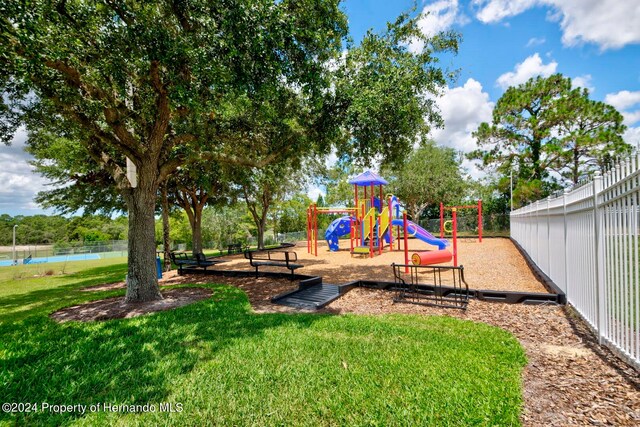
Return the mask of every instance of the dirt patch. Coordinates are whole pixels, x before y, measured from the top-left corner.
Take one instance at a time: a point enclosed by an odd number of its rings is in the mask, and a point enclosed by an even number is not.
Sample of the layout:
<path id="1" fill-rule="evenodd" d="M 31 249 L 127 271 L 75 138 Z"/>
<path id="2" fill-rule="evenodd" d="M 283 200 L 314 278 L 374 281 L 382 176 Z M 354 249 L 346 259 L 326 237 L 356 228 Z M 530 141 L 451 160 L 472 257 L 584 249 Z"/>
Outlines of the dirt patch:
<path id="1" fill-rule="evenodd" d="M 80 291 L 85 292 L 110 291 L 108 290 L 122 289 L 126 288 L 126 285 L 124 281 L 120 282 L 116 282 L 107 284 L 103 284 L 91 286 L 80 289 Z"/>
<path id="2" fill-rule="evenodd" d="M 213 290 L 204 288 L 179 288 L 175 289 L 166 290 L 162 292 L 163 298 L 162 300 L 139 303 L 125 303 L 123 297 L 115 297 L 86 303 L 61 309 L 51 314 L 51 318 L 60 322 L 64 322 L 73 320 L 78 321 L 93 321 L 106 320 L 120 318 L 130 318 L 153 312 L 169 310 L 175 308 L 184 306 L 210 297 Z"/>
<path id="3" fill-rule="evenodd" d="M 203 284 L 216 283 L 233 285 L 245 291 L 255 312 L 293 312 L 300 311 L 289 307 L 275 305 L 271 303 L 271 298 L 281 293 L 292 290 L 297 289 L 300 283 L 296 280 L 292 281 L 284 279 L 276 279 L 264 277 L 226 277 L 219 275 L 178 275 L 176 270 L 163 273 L 163 278 L 158 281 L 160 287 L 170 286 L 184 284 Z M 80 291 L 87 292 L 91 292 L 106 291 L 126 288 L 125 282 L 116 282 L 116 283 L 97 285 L 84 288 Z"/>

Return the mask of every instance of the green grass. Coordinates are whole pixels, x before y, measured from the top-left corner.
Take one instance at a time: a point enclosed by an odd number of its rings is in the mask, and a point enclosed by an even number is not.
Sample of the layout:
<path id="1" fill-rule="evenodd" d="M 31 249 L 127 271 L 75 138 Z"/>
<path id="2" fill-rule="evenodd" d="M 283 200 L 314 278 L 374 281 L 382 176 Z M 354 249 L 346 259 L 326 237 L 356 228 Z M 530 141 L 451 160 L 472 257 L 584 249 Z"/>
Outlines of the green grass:
<path id="1" fill-rule="evenodd" d="M 0 412 L 0 424 L 103 425 L 518 425 L 521 402 L 520 375 L 526 360 L 522 349 L 513 336 L 501 329 L 451 318 L 395 315 L 377 317 L 304 314 L 252 314 L 246 295 L 237 288 L 212 284 L 213 298 L 179 309 L 131 319 L 104 322 L 59 324 L 46 317 L 53 309 L 122 292 L 82 293 L 78 289 L 92 284 L 121 280 L 126 269 L 124 264 L 105 265 L 71 271 L 71 262 L 65 276 L 13 279 L 0 276 L 0 379 L 3 401 L 60 404 L 154 404 L 158 412 L 160 403 L 182 403 L 183 412 L 135 414 L 109 413 L 68 414 L 36 413 L 8 415 Z"/>

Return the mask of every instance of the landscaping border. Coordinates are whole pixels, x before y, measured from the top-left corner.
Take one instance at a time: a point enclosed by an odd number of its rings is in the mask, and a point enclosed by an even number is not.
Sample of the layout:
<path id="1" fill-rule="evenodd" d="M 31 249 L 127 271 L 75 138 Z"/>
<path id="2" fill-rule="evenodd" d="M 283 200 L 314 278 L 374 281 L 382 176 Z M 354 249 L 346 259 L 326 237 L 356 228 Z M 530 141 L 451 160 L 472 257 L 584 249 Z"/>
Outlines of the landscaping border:
<path id="1" fill-rule="evenodd" d="M 566 305 L 566 296 L 562 291 L 558 292 L 542 293 L 469 289 L 469 297 L 485 301 L 512 304 L 545 304 Z M 271 301 L 276 304 L 285 298 L 314 286 L 323 285 L 322 276 L 314 276 L 276 272 L 259 272 L 257 277 L 264 277 L 284 279 L 292 281 L 299 280 L 298 288 L 272 297 Z M 401 289 L 401 285 L 394 282 L 365 280 L 356 280 L 337 286 L 340 297 L 354 287 L 361 287 L 395 291 Z M 253 271 L 235 270 L 222 270 L 190 268 L 183 268 L 182 274 L 218 275 L 229 277 L 248 277 L 255 278 L 257 274 Z M 436 292 L 440 295 L 445 296 L 457 291 L 453 288 L 445 286 L 439 287 L 421 283 L 417 288 L 431 293 Z M 322 308 L 330 302 L 318 304 L 316 308 Z M 545 288 L 553 289 L 545 284 Z"/>

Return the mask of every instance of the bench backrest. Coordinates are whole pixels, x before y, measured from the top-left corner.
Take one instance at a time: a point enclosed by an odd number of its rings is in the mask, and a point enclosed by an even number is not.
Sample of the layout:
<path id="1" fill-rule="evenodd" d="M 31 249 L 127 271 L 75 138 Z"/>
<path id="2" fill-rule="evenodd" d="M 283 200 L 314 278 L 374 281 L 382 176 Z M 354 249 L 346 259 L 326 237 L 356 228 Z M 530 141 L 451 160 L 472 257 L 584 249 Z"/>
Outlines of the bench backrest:
<path id="1" fill-rule="evenodd" d="M 236 243 L 232 244 L 229 244 L 228 247 L 227 252 L 229 255 L 232 254 L 239 253 L 243 252 L 242 244 L 240 243 Z"/>
<path id="2" fill-rule="evenodd" d="M 249 259 L 250 261 L 254 260 L 258 260 L 279 261 L 288 263 L 292 261 L 297 261 L 297 253 L 292 251 L 274 250 L 268 250 L 266 251 L 249 251 L 245 252 L 245 258 Z"/>

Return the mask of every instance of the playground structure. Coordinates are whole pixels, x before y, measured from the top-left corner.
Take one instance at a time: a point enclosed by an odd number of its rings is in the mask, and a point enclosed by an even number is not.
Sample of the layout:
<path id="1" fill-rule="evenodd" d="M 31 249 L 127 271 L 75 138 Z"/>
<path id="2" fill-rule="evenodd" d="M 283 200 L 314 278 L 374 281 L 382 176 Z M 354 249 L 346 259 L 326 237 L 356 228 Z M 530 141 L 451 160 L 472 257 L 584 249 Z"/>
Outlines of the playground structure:
<path id="1" fill-rule="evenodd" d="M 478 240 L 480 244 L 482 241 L 482 224 L 483 220 L 482 215 L 482 200 L 480 198 L 476 205 L 446 206 L 442 203 L 440 203 L 440 238 L 443 240 L 445 233 L 452 233 L 456 227 L 452 224 L 455 220 L 453 217 L 457 211 L 465 209 L 477 209 L 477 218 Z M 452 220 L 445 221 L 445 211 L 452 211 Z M 452 229 L 447 229 L 447 224 L 452 225 Z"/>
<path id="2" fill-rule="evenodd" d="M 351 255 L 358 254 L 373 257 L 376 253 L 380 255 L 386 246 L 393 252 L 394 241 L 398 243 L 396 250 L 401 250 L 401 241 L 405 256 L 405 264 L 409 264 L 409 256 L 408 237 L 415 237 L 427 243 L 439 247 L 437 251 L 421 252 L 413 255 L 413 262 L 423 265 L 446 262 L 454 258 L 454 265 L 457 266 L 455 234 L 453 254 L 446 249 L 450 242 L 435 237 L 426 230 L 407 218 L 407 213 L 402 207 L 396 196 L 388 194 L 385 199 L 383 186 L 388 182 L 371 171 L 367 171 L 348 181 L 354 186 L 355 208 L 320 208 L 313 204 L 307 209 L 307 252 L 317 256 L 318 234 L 318 214 L 347 214 L 335 220 L 328 226 L 324 236 L 331 251 L 339 251 L 339 237 L 349 234 Z"/>
<path id="3" fill-rule="evenodd" d="M 427 251 L 417 252 L 412 255 L 412 263 L 415 265 L 420 265 L 424 266 L 434 264 L 438 264 L 447 262 L 453 259 L 453 266 L 458 268 L 457 253 L 457 208 L 452 208 L 452 239 L 453 245 L 452 252 L 445 248 L 441 248 L 437 251 Z"/>

